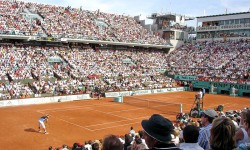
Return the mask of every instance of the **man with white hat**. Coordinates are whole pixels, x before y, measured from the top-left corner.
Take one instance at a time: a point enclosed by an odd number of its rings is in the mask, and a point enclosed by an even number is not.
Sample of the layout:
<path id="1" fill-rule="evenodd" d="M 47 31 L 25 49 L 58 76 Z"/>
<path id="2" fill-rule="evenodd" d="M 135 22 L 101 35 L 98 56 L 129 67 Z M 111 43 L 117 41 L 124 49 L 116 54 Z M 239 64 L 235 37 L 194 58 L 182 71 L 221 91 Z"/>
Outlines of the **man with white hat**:
<path id="1" fill-rule="evenodd" d="M 202 148 L 206 149 L 210 149 L 210 145 L 209 141 L 210 137 L 210 130 L 212 127 L 212 123 L 215 118 L 219 116 L 218 115 L 216 111 L 212 109 L 208 109 L 203 112 L 202 111 L 201 118 L 201 122 L 203 126 L 200 130 L 199 133 L 198 143 Z"/>
<path id="2" fill-rule="evenodd" d="M 149 150 L 162 150 L 167 149 L 176 150 L 180 150 L 175 144 L 170 141 L 172 140 L 171 133 L 173 133 L 174 128 L 172 122 L 169 120 L 158 114 L 154 114 L 147 120 L 142 120 L 141 124 L 143 129 L 144 129 L 144 135 L 143 135 Z"/>

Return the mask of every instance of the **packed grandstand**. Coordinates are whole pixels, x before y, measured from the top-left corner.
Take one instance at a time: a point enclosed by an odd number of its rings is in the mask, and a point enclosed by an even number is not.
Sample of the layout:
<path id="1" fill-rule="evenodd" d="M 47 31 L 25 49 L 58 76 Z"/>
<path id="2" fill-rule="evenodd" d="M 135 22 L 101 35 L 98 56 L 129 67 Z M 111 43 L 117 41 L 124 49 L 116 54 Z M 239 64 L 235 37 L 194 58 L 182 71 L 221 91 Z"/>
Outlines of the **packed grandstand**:
<path id="1" fill-rule="evenodd" d="M 103 47 L 77 43 L 75 44 L 53 44 L 53 46 L 45 46 L 41 43 L 35 42 L 23 42 L 19 40 L 8 39 L 10 40 L 2 40 L 1 47 L 1 99 L 7 99 L 32 97 L 36 94 L 48 94 L 48 96 L 60 94 L 91 93 L 92 89 L 100 88 L 103 92 L 108 91 L 142 89 L 151 89 L 175 86 L 175 81 L 165 75 L 162 71 L 166 71 L 171 75 L 197 75 L 199 80 L 249 84 L 249 52 L 250 44 L 248 40 L 235 40 L 204 42 L 188 43 L 178 48 L 169 54 L 162 50 L 158 50 L 151 48 L 138 48 L 132 47 L 121 48 Z M 143 28 L 131 17 L 100 12 L 98 11 L 94 12 L 67 7 L 63 7 L 33 3 L 26 3 L 18 1 L 1 1 L 1 34 L 8 35 L 19 35 L 43 37 L 50 37 L 54 40 L 67 37 L 109 41 L 130 42 L 150 43 L 155 44 L 167 44 L 164 40 Z M 37 17 L 25 17 L 25 14 L 32 14 Z"/>
<path id="2" fill-rule="evenodd" d="M 197 76 L 199 81 L 207 81 L 231 83 L 244 84 L 250 85 L 250 39 L 240 39 L 217 41 L 192 41 L 192 43 L 187 43 L 177 48 L 171 52 L 157 48 L 131 47 L 122 45 L 117 46 L 97 44 L 75 43 L 64 43 L 59 41 L 64 38 L 117 42 L 146 44 L 159 45 L 172 45 L 154 33 L 145 29 L 132 17 L 95 11 L 91 11 L 68 7 L 54 6 L 45 4 L 29 3 L 18 1 L 5 1 L 0 1 L 0 35 L 4 35 L 8 37 L 1 40 L 0 47 L 0 60 L 1 64 L 0 77 L 0 99 L 3 100 L 56 96 L 60 95 L 91 94 L 92 98 L 96 94 L 101 93 L 104 97 L 106 92 L 126 91 L 156 89 L 176 87 L 184 84 L 188 86 L 187 81 L 177 81 L 170 77 L 174 75 L 193 76 Z M 101 141 L 86 141 L 85 146 L 76 142 L 72 149 L 90 149 L 88 145 L 92 146 Z M 240 122 L 240 117 L 241 110 L 230 114 L 234 120 Z M 37 40 L 22 40 L 18 38 L 24 36 L 35 36 Z M 119 138 L 124 144 L 129 141 L 132 142 L 132 138 L 127 135 L 121 138 L 129 138 L 128 141 Z M 180 125 L 186 125 L 186 123 L 176 124 L 176 131 L 182 131 Z M 200 127 L 199 121 L 188 120 L 189 123 L 196 124 Z M 174 142 L 178 139 L 172 134 Z M 142 143 L 141 139 L 135 142 Z M 137 136 L 135 139 L 139 138 L 139 132 Z M 47 38 L 47 42 L 42 40 Z"/>

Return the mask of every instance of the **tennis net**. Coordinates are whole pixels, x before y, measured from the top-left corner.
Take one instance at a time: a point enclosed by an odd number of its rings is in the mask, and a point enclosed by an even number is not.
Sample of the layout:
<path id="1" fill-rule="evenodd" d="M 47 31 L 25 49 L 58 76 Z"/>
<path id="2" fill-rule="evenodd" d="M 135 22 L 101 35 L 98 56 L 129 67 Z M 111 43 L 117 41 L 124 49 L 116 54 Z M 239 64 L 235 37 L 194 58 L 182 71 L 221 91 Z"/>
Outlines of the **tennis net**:
<path id="1" fill-rule="evenodd" d="M 170 103 L 161 101 L 154 100 L 150 100 L 142 98 L 129 96 L 124 96 L 123 99 L 123 103 L 134 106 L 139 107 L 141 107 L 156 110 L 160 112 L 160 113 L 167 114 L 171 114 L 175 115 L 181 112 L 180 111 L 181 104 L 174 103 Z"/>

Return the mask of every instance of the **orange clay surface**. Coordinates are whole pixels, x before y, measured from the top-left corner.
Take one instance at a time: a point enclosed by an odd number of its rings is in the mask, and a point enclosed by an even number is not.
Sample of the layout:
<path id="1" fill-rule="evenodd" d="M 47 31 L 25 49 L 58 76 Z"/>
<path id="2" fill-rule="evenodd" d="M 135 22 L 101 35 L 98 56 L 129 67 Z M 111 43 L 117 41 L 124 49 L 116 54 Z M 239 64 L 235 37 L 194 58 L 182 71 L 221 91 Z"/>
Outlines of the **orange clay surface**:
<path id="1" fill-rule="evenodd" d="M 27 149 L 38 150 L 43 150 L 48 149 L 48 146 L 59 147 L 63 144 L 72 146 L 75 141 L 82 144 L 87 140 L 101 139 L 106 135 L 110 134 L 119 135 L 123 135 L 129 132 L 131 126 L 133 126 L 136 132 L 142 129 L 140 124 L 141 120 L 149 118 L 153 113 L 160 113 L 171 120 L 175 121 L 176 114 L 172 112 L 179 111 L 178 103 L 183 103 L 183 112 L 188 113 L 193 105 L 195 92 L 175 92 L 173 93 L 156 94 L 148 95 L 134 96 L 123 98 L 127 101 L 130 98 L 135 98 L 158 101 L 163 101 L 169 103 L 173 103 L 176 105 L 171 105 L 163 112 L 153 109 L 139 107 L 122 103 L 113 102 L 113 98 L 104 98 L 100 100 L 88 100 L 68 102 L 62 102 L 38 105 L 33 105 L 13 107 L 8 107 L 0 108 L 0 114 L 1 118 L 0 125 L 1 130 L 0 133 L 0 149 L 11 150 L 16 149 L 29 150 Z M 219 104 L 224 104 L 224 111 L 231 110 L 238 110 L 250 106 L 250 98 L 233 97 L 222 95 L 216 95 L 206 94 L 204 101 L 204 109 L 209 108 L 216 108 Z M 38 118 L 45 114 L 51 114 L 47 125 L 46 126 L 49 133 L 47 135 L 37 132 L 38 126 Z"/>

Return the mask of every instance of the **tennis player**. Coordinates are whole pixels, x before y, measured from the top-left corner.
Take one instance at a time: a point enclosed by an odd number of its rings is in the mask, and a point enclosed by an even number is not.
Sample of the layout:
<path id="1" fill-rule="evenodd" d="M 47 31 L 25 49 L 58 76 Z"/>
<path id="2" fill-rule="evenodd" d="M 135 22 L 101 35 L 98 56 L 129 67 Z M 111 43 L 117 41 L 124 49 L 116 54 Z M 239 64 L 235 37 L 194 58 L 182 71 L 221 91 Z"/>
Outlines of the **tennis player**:
<path id="1" fill-rule="evenodd" d="M 44 123 L 46 122 L 47 124 L 48 122 L 49 115 L 48 114 L 39 118 L 39 123 L 38 132 L 41 132 L 40 128 L 42 127 L 44 131 L 44 134 L 48 134 L 46 130 L 46 127 Z"/>

